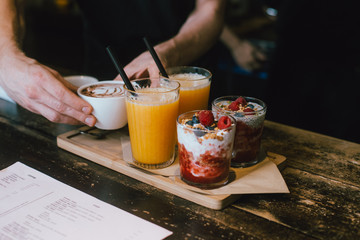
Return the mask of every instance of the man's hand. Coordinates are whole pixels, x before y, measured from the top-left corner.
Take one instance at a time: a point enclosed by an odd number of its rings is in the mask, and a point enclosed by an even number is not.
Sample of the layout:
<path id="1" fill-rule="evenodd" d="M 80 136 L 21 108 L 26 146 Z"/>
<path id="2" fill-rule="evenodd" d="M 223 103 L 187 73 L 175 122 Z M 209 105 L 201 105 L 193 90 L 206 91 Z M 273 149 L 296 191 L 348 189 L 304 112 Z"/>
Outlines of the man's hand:
<path id="1" fill-rule="evenodd" d="M 129 64 L 125 66 L 124 70 L 130 80 L 148 77 L 158 78 L 159 76 L 159 70 L 154 60 L 151 55 L 148 51 L 146 51 L 141 54 L 130 62 Z M 120 80 L 122 79 L 119 74 L 115 79 L 116 80 Z M 165 67 L 164 61 L 162 59 L 162 63 Z"/>
<path id="2" fill-rule="evenodd" d="M 255 71 L 261 68 L 267 59 L 266 55 L 260 49 L 255 46 L 250 42 L 246 40 L 239 40 L 239 42 L 233 50 L 232 48 L 232 54 L 234 59 L 238 65 L 249 71 Z"/>
<path id="3" fill-rule="evenodd" d="M 3 51 L 0 57 L 0 84 L 11 98 L 21 106 L 35 113 L 43 115 L 44 117 L 53 122 L 71 124 L 79 124 L 84 123 L 90 126 L 94 126 L 96 121 L 95 117 L 91 115 L 92 110 L 92 106 L 72 92 L 76 90 L 74 86 L 64 80 L 56 71 L 45 66 L 32 59 L 27 57 L 21 51 Z"/>

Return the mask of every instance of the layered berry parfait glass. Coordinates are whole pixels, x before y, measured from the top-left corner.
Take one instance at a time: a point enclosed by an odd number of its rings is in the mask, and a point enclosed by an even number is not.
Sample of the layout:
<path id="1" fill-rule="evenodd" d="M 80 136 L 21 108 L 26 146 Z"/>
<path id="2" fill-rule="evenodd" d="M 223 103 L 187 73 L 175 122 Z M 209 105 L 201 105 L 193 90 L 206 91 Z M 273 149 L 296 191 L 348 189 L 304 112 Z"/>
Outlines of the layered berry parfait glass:
<path id="1" fill-rule="evenodd" d="M 220 118 L 214 118 L 213 112 L 209 110 L 198 110 L 184 113 L 179 116 L 177 120 L 178 148 L 179 153 L 180 173 L 181 179 L 188 184 L 203 189 L 213 189 L 224 185 L 228 182 L 231 158 L 235 133 L 236 123 L 235 119 L 230 116 L 224 115 L 225 116 L 217 115 Z"/>
<path id="2" fill-rule="evenodd" d="M 224 114 L 234 117 L 236 120 L 236 130 L 231 165 L 234 167 L 248 167 L 256 164 L 261 161 L 260 154 L 261 140 L 267 107 L 265 103 L 261 100 L 256 98 L 243 96 L 226 96 L 215 99 L 212 103 L 212 109 L 215 114 L 225 115 Z"/>

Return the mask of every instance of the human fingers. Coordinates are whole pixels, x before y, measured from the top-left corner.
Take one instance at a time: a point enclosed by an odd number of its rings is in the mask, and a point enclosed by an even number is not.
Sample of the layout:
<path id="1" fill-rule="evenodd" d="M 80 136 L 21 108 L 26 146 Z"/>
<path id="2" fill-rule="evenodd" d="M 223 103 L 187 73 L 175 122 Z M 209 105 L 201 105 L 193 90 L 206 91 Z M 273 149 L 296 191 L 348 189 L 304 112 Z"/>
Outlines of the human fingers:
<path id="1" fill-rule="evenodd" d="M 261 61 L 263 62 L 267 60 L 267 56 L 266 55 L 263 51 L 258 49 L 254 49 L 254 51 L 252 53 L 253 58 L 257 61 Z"/>
<path id="2" fill-rule="evenodd" d="M 42 71 L 39 68 L 29 69 L 29 76 L 33 78 L 38 78 L 37 82 L 41 83 L 34 90 L 30 98 L 35 99 L 37 103 L 39 103 L 48 107 L 53 110 L 57 114 L 51 114 L 47 112 L 41 112 L 41 114 L 45 116 L 52 121 L 57 122 L 64 121 L 60 119 L 66 119 L 60 115 L 64 115 L 70 118 L 73 118 L 84 123 L 88 125 L 92 125 L 95 121 L 95 117 L 91 115 L 92 110 L 92 106 L 88 103 L 76 95 L 64 86 L 59 79 L 63 78 L 55 71 Z M 38 106 L 40 105 L 36 105 L 32 108 L 37 107 L 37 111 L 44 110 Z"/>
<path id="3" fill-rule="evenodd" d="M 96 120 L 94 116 L 86 114 L 80 111 L 78 111 L 69 105 L 64 103 L 53 97 L 49 94 L 45 94 L 42 98 L 42 102 L 47 104 L 39 104 L 37 110 L 41 112 L 41 114 L 49 120 L 53 122 L 61 123 L 74 124 L 84 123 L 89 126 L 95 126 Z"/>
<path id="4" fill-rule="evenodd" d="M 42 102 L 47 100 L 34 97 L 35 96 L 42 96 L 46 95 L 46 91 L 39 91 L 39 93 L 35 92 L 37 91 L 36 89 L 32 89 L 33 95 L 30 95 L 30 101 L 25 97 L 24 96 L 20 96 L 18 103 L 20 105 L 26 109 L 37 114 L 39 114 L 43 116 L 49 120 L 53 122 L 71 124 L 80 124 L 83 122 L 78 121 L 78 120 L 68 116 L 60 114 L 42 103 Z M 92 126 L 95 124 L 90 121 L 85 119 L 85 121 L 89 121 L 88 126 Z"/>
<path id="5" fill-rule="evenodd" d="M 39 88 L 37 89 L 32 89 L 32 95 L 30 95 L 31 101 L 24 100 L 19 102 L 21 106 L 33 112 L 41 115 L 53 122 L 59 123 L 72 124 L 77 124 L 84 123 L 89 126 L 94 126 L 96 120 L 94 116 L 85 114 L 77 111 L 53 97 L 45 91 Z"/>
<path id="6" fill-rule="evenodd" d="M 49 107 L 43 104 L 39 103 L 35 103 L 35 104 L 29 107 L 28 110 L 32 111 L 32 112 L 40 114 L 47 119 L 52 122 L 68 124 L 74 125 L 78 125 L 83 124 L 83 122 L 76 119 L 68 116 L 66 115 L 60 114 Z M 92 127 L 92 124 L 89 124 L 89 126 L 91 125 Z"/>
<path id="7" fill-rule="evenodd" d="M 160 74 L 159 72 L 160 72 L 158 68 L 156 67 L 158 66 L 149 66 L 148 71 L 149 77 L 154 78 L 159 78 Z"/>
<path id="8" fill-rule="evenodd" d="M 131 63 L 125 67 L 125 70 L 129 79 L 133 80 L 134 79 L 144 78 L 149 76 L 149 74 L 147 70 L 147 68 L 144 68 L 138 65 Z"/>
<path id="9" fill-rule="evenodd" d="M 127 75 L 128 79 L 132 80 L 142 78 L 148 77 L 149 75 L 146 69 L 143 70 L 138 72 L 135 72 L 130 75 Z M 118 80 L 123 81 L 123 78 L 119 75 L 113 80 Z"/>
<path id="10" fill-rule="evenodd" d="M 150 75 L 147 69 L 143 69 L 143 70 L 137 72 L 133 75 L 132 79 L 138 79 L 143 78 L 150 77 Z"/>
<path id="11" fill-rule="evenodd" d="M 120 75 L 119 73 L 114 79 L 115 80 L 123 81 L 121 80 L 123 80 L 121 76 Z"/>
<path id="12" fill-rule="evenodd" d="M 128 75 L 129 79 L 134 79 L 147 77 L 151 76 L 148 74 L 150 74 L 148 70 L 150 66 L 155 65 L 154 61 L 149 52 L 147 51 L 141 54 L 125 66 L 124 70 Z"/>

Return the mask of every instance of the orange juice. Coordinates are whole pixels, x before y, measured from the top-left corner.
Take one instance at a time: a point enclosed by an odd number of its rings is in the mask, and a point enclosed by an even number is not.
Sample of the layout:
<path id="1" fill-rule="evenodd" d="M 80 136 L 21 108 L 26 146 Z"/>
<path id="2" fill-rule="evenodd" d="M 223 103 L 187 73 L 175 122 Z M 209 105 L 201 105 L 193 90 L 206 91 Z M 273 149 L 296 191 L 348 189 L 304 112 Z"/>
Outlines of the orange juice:
<path id="1" fill-rule="evenodd" d="M 178 115 L 179 99 L 179 87 L 176 91 L 172 91 L 167 88 L 158 87 L 156 88 L 150 88 L 136 89 L 136 96 L 131 97 L 127 95 L 126 104 L 129 132 L 133 157 L 138 163 L 142 164 L 146 167 L 153 165 L 163 164 L 169 161 L 172 163 L 174 157 L 176 141 L 176 120 Z"/>
<path id="2" fill-rule="evenodd" d="M 169 76 L 170 80 L 178 81 L 180 84 L 180 99 L 179 114 L 194 110 L 208 109 L 208 101 L 209 97 L 212 74 L 207 70 L 203 68 L 188 66 L 179 66 L 177 67 L 171 67 L 166 70 Z"/>
<path id="3" fill-rule="evenodd" d="M 191 81 L 180 81 L 181 86 L 180 91 L 180 99 L 179 114 L 194 110 L 198 110 L 207 109 L 208 107 L 208 102 L 210 90 L 210 82 L 208 82 L 204 85 L 195 87 L 183 87 L 183 85 L 190 85 Z"/>

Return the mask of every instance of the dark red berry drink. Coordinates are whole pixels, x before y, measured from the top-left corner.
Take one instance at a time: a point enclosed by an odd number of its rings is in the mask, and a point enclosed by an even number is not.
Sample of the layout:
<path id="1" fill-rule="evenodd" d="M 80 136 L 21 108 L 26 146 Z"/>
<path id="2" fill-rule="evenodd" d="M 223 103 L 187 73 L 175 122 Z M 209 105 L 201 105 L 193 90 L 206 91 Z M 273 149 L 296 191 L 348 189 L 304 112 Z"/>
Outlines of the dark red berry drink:
<path id="1" fill-rule="evenodd" d="M 193 111 L 185 113 L 179 116 L 177 122 L 177 133 L 181 179 L 188 184 L 204 189 L 209 189 L 222 186 L 227 183 L 228 179 L 234 139 L 236 122 L 234 118 L 225 115 L 222 119 L 215 118 L 214 120 L 212 111 L 207 110 L 201 111 Z"/>
<path id="2" fill-rule="evenodd" d="M 226 96 L 215 99 L 212 104 L 212 110 L 217 114 L 227 114 L 233 116 L 236 120 L 236 130 L 232 160 L 231 165 L 235 167 L 246 167 L 251 166 L 259 162 L 259 154 L 262 134 L 266 111 L 267 108 L 265 103 L 258 99 L 250 97 L 234 96 Z"/>

